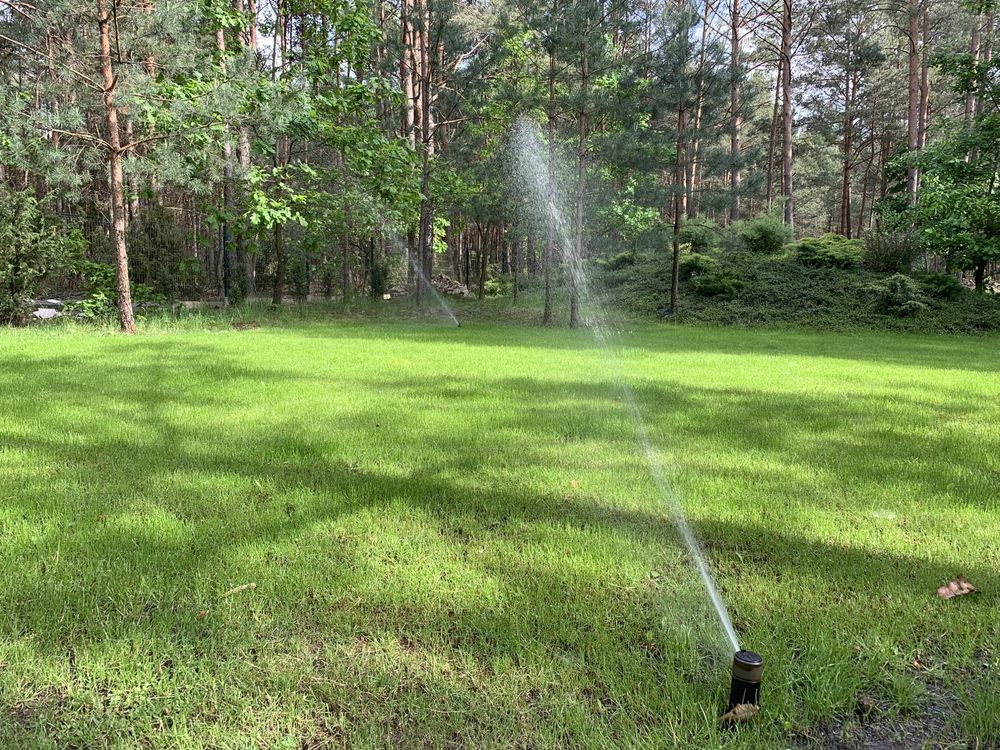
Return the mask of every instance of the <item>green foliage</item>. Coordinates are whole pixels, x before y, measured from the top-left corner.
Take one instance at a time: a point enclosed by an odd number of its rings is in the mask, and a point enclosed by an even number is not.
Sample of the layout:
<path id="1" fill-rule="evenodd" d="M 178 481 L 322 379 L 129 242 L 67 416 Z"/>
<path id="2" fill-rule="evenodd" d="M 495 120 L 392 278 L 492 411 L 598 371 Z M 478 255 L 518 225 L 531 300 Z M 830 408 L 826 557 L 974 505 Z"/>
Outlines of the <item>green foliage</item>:
<path id="1" fill-rule="evenodd" d="M 830 233 L 819 237 L 804 238 L 791 246 L 793 255 L 801 264 L 812 267 L 831 267 L 848 269 L 860 266 L 863 252 L 863 243 L 859 240 L 852 240 L 837 234 Z"/>
<path id="2" fill-rule="evenodd" d="M 618 271 L 636 264 L 637 258 L 635 251 L 624 251 L 608 259 L 605 266 L 609 271 Z"/>
<path id="3" fill-rule="evenodd" d="M 680 229 L 680 242 L 689 246 L 693 253 L 704 253 L 718 248 L 720 241 L 720 233 L 718 227 L 712 222 L 705 220 L 683 222 Z"/>
<path id="4" fill-rule="evenodd" d="M 64 224 L 50 213 L 46 205 L 27 191 L 10 191 L 0 188 L 0 325 L 22 323 L 32 299 L 44 283 L 53 281 L 68 273 L 74 259 L 80 256 L 85 244 L 78 229 Z"/>
<path id="5" fill-rule="evenodd" d="M 729 228 L 730 244 L 737 248 L 757 254 L 777 254 L 792 237 L 792 230 L 788 225 L 784 224 L 781 218 L 772 213 L 763 213 L 751 219 L 734 222 Z"/>
<path id="6" fill-rule="evenodd" d="M 959 300 L 969 291 L 955 275 L 946 273 L 921 273 L 914 276 L 926 294 L 936 299 L 952 302 Z"/>
<path id="7" fill-rule="evenodd" d="M 484 283 L 483 289 L 485 298 L 497 298 L 510 296 L 513 292 L 513 281 L 512 276 L 496 273 L 496 267 L 491 265 L 488 271 L 488 276 Z"/>
<path id="8" fill-rule="evenodd" d="M 944 54 L 935 59 L 937 67 L 949 77 L 955 91 L 961 94 L 973 93 L 981 100 L 995 103 L 976 115 L 972 124 L 931 143 L 917 155 L 905 154 L 890 164 L 889 174 L 896 179 L 888 197 L 881 206 L 886 223 L 895 229 L 914 228 L 921 242 L 928 250 L 946 257 L 950 270 L 977 270 L 978 291 L 984 291 L 983 275 L 987 263 L 1000 260 L 1000 193 L 997 189 L 997 164 L 1000 160 L 1000 113 L 994 104 L 1000 99 L 1000 60 L 978 61 L 966 54 Z M 920 183 L 916 203 L 911 206 L 903 189 L 907 168 L 920 168 Z"/>
<path id="9" fill-rule="evenodd" d="M 718 261 L 719 265 L 741 281 L 742 285 L 734 295 L 704 296 L 696 291 L 693 283 L 682 283 L 679 309 L 673 320 L 718 325 L 785 327 L 790 326 L 834 331 L 872 329 L 933 333 L 980 334 L 1000 331 L 1000 295 L 979 295 L 966 292 L 953 301 L 940 300 L 928 291 L 917 299 L 928 307 L 918 315 L 907 317 L 888 316 L 875 307 L 869 287 L 885 279 L 885 275 L 858 269 L 815 267 L 804 273 L 802 265 L 790 255 L 764 256 L 735 252 Z M 606 278 L 606 291 L 613 304 L 634 314 L 652 316 L 661 313 L 669 304 L 670 258 L 662 253 Z"/>
<path id="10" fill-rule="evenodd" d="M 86 320 L 105 321 L 114 317 L 117 304 L 116 266 L 105 263 L 84 260 L 75 264 L 75 270 L 84 280 L 85 298 L 67 307 L 71 310 L 80 313 Z M 135 281 L 131 288 L 133 305 L 151 304 L 162 305 L 167 299 L 148 285 Z"/>
<path id="11" fill-rule="evenodd" d="M 692 277 L 714 272 L 719 269 L 719 261 L 712 257 L 698 253 L 691 253 L 681 256 L 679 263 L 679 276 L 682 281 L 690 280 Z"/>
<path id="12" fill-rule="evenodd" d="M 699 295 L 705 297 L 713 297 L 732 298 L 743 286 L 743 282 L 733 273 L 729 270 L 721 267 L 717 267 L 691 277 L 690 282 L 691 288 Z"/>
<path id="13" fill-rule="evenodd" d="M 923 296 L 921 286 L 911 277 L 901 274 L 895 274 L 871 285 L 868 288 L 873 297 L 876 309 L 883 313 L 900 317 L 912 317 L 929 308 L 922 300 Z"/>
<path id="14" fill-rule="evenodd" d="M 887 273 L 905 273 L 909 272 L 921 251 L 915 237 L 910 232 L 890 232 L 880 230 L 870 233 L 865 237 L 861 263 L 864 268 L 873 271 Z"/>

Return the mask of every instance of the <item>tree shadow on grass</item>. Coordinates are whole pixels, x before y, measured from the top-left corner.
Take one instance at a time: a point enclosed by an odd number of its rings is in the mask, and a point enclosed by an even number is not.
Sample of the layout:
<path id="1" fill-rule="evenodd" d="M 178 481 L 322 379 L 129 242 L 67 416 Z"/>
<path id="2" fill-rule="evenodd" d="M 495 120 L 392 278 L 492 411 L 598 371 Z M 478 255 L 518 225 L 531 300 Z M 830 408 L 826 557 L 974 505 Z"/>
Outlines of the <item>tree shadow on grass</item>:
<path id="1" fill-rule="evenodd" d="M 612 342 L 616 346 L 647 353 L 788 356 L 814 358 L 818 360 L 842 360 L 911 367 L 990 373 L 1000 371 L 1000 336 L 968 337 L 949 335 L 924 335 L 885 332 L 821 333 L 775 330 L 662 325 L 654 327 L 647 323 L 635 325 L 616 324 Z M 473 320 L 459 328 L 407 321 L 380 320 L 376 322 L 336 320 L 295 329 L 304 335 L 324 339 L 370 339 L 374 337 L 423 344 L 438 344 L 494 348 L 536 348 L 558 350 L 594 350 L 596 345 L 590 332 L 510 325 L 478 325 Z"/>
<path id="2" fill-rule="evenodd" d="M 0 483 L 9 528 L 21 527 L 0 553 L 8 564 L 0 611 L 0 640 L 27 639 L 46 658 L 67 659 L 108 639 L 172 647 L 174 660 L 223 662 L 305 636 L 318 644 L 310 671 L 323 686 L 302 688 L 332 710 L 355 712 L 357 695 L 329 688 L 347 674 L 374 690 L 426 691 L 376 661 L 357 660 L 397 687 L 373 687 L 347 665 L 346 649 L 394 636 L 402 651 L 475 664 L 464 673 L 436 678 L 466 696 L 453 720 L 468 724 L 476 695 L 497 688 L 498 676 L 525 680 L 524 701 L 559 703 L 562 690 L 585 704 L 583 722 L 622 738 L 637 724 L 646 732 L 664 731 L 678 700 L 716 700 L 694 652 L 656 626 L 673 598 L 696 586 L 688 568 L 671 568 L 679 587 L 639 574 L 644 561 L 679 563 L 676 529 L 664 509 L 620 504 L 615 497 L 543 490 L 512 472 L 503 483 L 476 483 L 477 469 L 501 470 L 514 452 L 521 466 L 552 464 L 551 443 L 566 438 L 567 405 L 584 401 L 592 419 L 571 423 L 571 439 L 594 441 L 625 454 L 633 441 L 612 383 L 548 382 L 525 377 L 491 380 L 490 394 L 507 393 L 518 406 L 487 420 L 491 428 L 428 436 L 418 419 L 384 422 L 384 410 L 356 406 L 324 435 L 304 430 L 307 414 L 256 424 L 249 413 L 237 435 L 183 420 L 174 407 L 228 415 L 248 408 L 240 386 L 295 388 L 315 379 L 290 368 L 252 367 L 212 349 L 156 341 L 154 360 L 115 373 L 113 355 L 5 366 L 0 382 L 7 404 L 2 438 L 12 473 L 22 459 L 39 469 Z M 702 519 L 696 524 L 737 619 L 787 680 L 776 688 L 776 706 L 824 700 L 804 678 L 814 665 L 831 657 L 830 645 L 810 643 L 801 623 L 829 620 L 853 646 L 873 631 L 892 641 L 900 629 L 927 627 L 927 617 L 907 604 L 959 567 L 985 590 L 997 590 L 997 574 L 991 563 L 886 553 L 834 544 L 766 525 Z M 969 495 L 985 502 L 993 474 L 969 479 L 973 466 L 962 445 L 893 433 L 876 423 L 854 431 L 833 450 L 804 443 L 796 425 L 810 424 L 817 435 L 870 421 L 872 403 L 788 397 L 700 388 L 647 387 L 637 393 L 653 427 L 680 415 L 685 438 L 710 439 L 727 451 L 759 451 L 789 463 L 840 470 L 854 483 L 876 482 L 886 470 L 927 491 L 967 480 Z M 379 388 L 401 405 L 465 399 L 471 412 L 487 410 L 481 378 L 397 378 L 377 384 L 339 380 L 341 388 Z M 435 449 L 378 469 L 345 438 L 378 430 L 382 458 L 424 439 Z M 261 582 L 252 613 L 265 624 L 250 628 L 218 595 L 246 579 Z M 925 451 L 958 468 L 928 471 L 908 460 Z M 425 716 L 408 725 L 398 716 L 405 740 L 435 729 Z M 459 579 L 454 587 L 428 583 L 426 566 Z M 559 688 L 534 683 L 532 674 L 562 670 Z M 634 464 L 612 463 L 626 481 L 642 481 Z M 531 438 L 498 447 L 494 437 L 506 432 Z M 788 595 L 797 586 L 812 586 L 824 596 Z M 387 549 L 378 540 L 379 524 L 400 549 Z M 882 452 L 878 470 L 861 459 Z M 901 620 L 884 632 L 886 613 Z M 468 741 L 469 727 L 450 726 Z"/>

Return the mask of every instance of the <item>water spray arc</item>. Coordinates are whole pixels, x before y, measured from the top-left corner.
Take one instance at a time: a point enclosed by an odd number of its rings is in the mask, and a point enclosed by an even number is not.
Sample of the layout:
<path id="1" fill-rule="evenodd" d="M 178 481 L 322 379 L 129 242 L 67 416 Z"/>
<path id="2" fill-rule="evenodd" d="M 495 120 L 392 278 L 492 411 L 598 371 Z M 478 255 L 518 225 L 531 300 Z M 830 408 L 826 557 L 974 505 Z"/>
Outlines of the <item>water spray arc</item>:
<path id="1" fill-rule="evenodd" d="M 554 234 L 579 295 L 585 324 L 592 333 L 622 391 L 622 396 L 645 456 L 652 479 L 665 503 L 691 557 L 718 618 L 726 638 L 735 653 L 731 695 L 756 703 L 763 661 L 757 654 L 741 650 L 738 638 L 724 603 L 706 563 L 701 546 L 689 524 L 669 480 L 659 453 L 654 448 L 635 395 L 628 383 L 611 338 L 611 331 L 600 304 L 596 304 L 591 293 L 586 272 L 561 206 L 558 202 L 559 189 L 551 181 L 546 165 L 549 157 L 534 124 L 522 119 L 515 127 L 513 142 L 518 170 L 534 202 L 540 207 L 547 226 Z"/>
<path id="2" fill-rule="evenodd" d="M 440 307 L 451 320 L 457 328 L 461 326 L 459 321 L 444 299 L 424 273 L 413 257 L 408 260 L 417 278 L 417 283 L 422 284 L 433 296 Z"/>

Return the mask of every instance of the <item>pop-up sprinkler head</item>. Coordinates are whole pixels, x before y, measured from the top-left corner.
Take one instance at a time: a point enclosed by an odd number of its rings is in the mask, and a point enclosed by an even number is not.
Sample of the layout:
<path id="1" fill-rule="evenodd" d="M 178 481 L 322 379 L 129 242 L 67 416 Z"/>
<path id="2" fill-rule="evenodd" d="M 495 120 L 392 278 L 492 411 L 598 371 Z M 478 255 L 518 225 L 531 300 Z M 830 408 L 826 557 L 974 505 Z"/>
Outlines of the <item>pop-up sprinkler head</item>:
<path id="1" fill-rule="evenodd" d="M 735 654 L 733 659 L 731 689 L 727 711 L 731 711 L 736 705 L 743 704 L 757 705 L 763 668 L 763 660 L 761 656 L 751 651 L 741 650 Z"/>

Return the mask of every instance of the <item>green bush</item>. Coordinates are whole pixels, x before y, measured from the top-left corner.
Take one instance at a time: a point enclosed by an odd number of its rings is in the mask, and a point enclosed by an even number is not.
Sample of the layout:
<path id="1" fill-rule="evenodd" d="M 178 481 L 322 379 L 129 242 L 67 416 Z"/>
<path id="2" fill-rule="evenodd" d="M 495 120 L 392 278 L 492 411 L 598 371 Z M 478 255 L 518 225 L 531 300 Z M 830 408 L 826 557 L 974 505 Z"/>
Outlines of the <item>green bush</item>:
<path id="1" fill-rule="evenodd" d="M 735 275 L 720 267 L 705 272 L 691 277 L 691 288 L 699 295 L 705 297 L 716 297 L 731 298 L 742 288 L 743 284 Z"/>
<path id="2" fill-rule="evenodd" d="M 868 235 L 864 241 L 864 248 L 861 261 L 864 268 L 874 271 L 888 273 L 904 273 L 909 272 L 920 253 L 920 248 L 912 235 L 905 233 L 896 233 L 877 231 Z"/>
<path id="3" fill-rule="evenodd" d="M 84 260 L 78 262 L 75 267 L 76 272 L 83 278 L 85 297 L 70 308 L 90 320 L 98 320 L 111 319 L 117 305 L 117 286 L 115 265 Z M 148 285 L 141 283 L 132 283 L 131 288 L 133 307 L 147 303 L 162 304 L 166 301 L 165 297 L 155 291 Z"/>
<path id="4" fill-rule="evenodd" d="M 485 297 L 490 298 L 497 298 L 509 296 L 513 295 L 513 280 L 511 276 L 499 274 L 497 275 L 492 275 L 485 280 L 483 288 Z M 495 268 L 491 268 L 495 273 Z"/>
<path id="5" fill-rule="evenodd" d="M 635 265 L 637 259 L 636 254 L 632 251 L 626 251 L 618 254 L 607 260 L 605 266 L 608 270 L 617 271 Z"/>
<path id="6" fill-rule="evenodd" d="M 734 222 L 730 227 L 731 244 L 735 244 L 737 248 L 758 254 L 777 254 L 791 238 L 792 234 L 791 228 L 787 225 L 777 216 L 771 213 L 763 213 L 752 219 Z"/>
<path id="7" fill-rule="evenodd" d="M 832 233 L 817 237 L 804 238 L 792 246 L 792 251 L 794 256 L 799 263 L 812 267 L 828 267 L 850 269 L 860 267 L 863 251 L 863 243 L 859 240 L 854 240 Z"/>
<path id="8" fill-rule="evenodd" d="M 24 321 L 33 298 L 41 289 L 44 283 L 56 280 L 70 271 L 73 259 L 81 254 L 85 244 L 78 229 L 66 225 L 51 213 L 45 204 L 26 191 L 13 192 L 0 188 L 0 324 L 17 324 Z"/>
<path id="9" fill-rule="evenodd" d="M 869 292 L 873 295 L 876 308 L 881 312 L 899 317 L 912 317 L 929 308 L 922 300 L 921 287 L 912 277 L 897 273 L 869 286 Z"/>
<path id="10" fill-rule="evenodd" d="M 915 275 L 923 290 L 928 295 L 937 299 L 954 302 L 960 299 L 968 291 L 959 279 L 952 274 L 940 273 L 924 273 Z"/>
<path id="11" fill-rule="evenodd" d="M 719 230 L 715 224 L 706 220 L 695 220 L 683 223 L 680 229 L 680 243 L 688 245 L 692 253 L 703 253 L 715 249 L 719 246 Z"/>
<path id="12" fill-rule="evenodd" d="M 685 281 L 690 279 L 695 276 L 700 275 L 714 271 L 719 268 L 719 263 L 715 258 L 697 253 L 691 253 L 681 257 L 679 264 L 679 275 L 680 279 Z"/>

